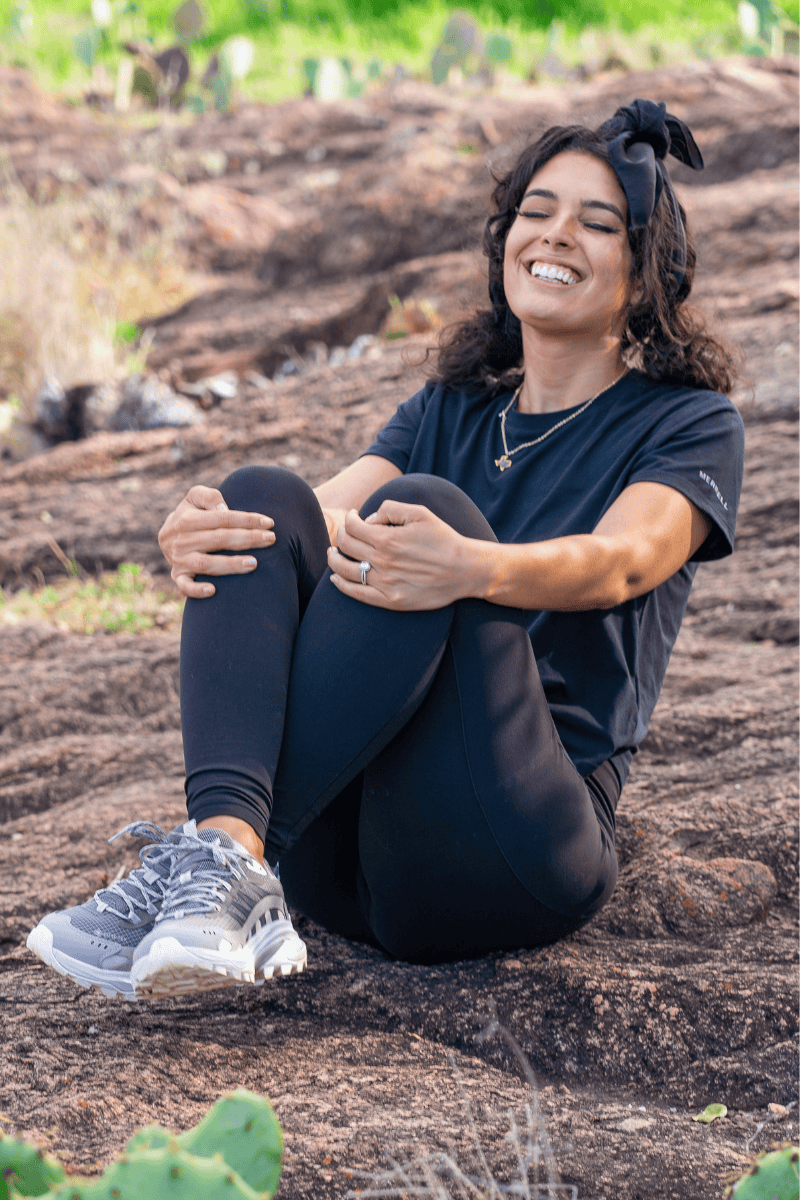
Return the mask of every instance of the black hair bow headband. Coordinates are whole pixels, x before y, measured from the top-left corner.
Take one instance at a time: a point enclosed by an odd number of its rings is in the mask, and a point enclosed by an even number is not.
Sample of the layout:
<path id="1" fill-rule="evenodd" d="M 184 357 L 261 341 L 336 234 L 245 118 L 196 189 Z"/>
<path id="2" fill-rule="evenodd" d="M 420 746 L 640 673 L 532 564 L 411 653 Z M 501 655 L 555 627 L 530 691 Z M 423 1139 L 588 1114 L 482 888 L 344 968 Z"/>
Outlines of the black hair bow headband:
<path id="1" fill-rule="evenodd" d="M 634 230 L 642 228 L 651 220 L 662 192 L 666 192 L 674 214 L 674 224 L 680 240 L 673 257 L 672 271 L 676 293 L 684 280 L 687 255 L 685 233 L 676 197 L 663 161 L 669 153 L 693 169 L 703 169 L 703 158 L 688 127 L 681 120 L 666 112 L 666 104 L 637 98 L 631 105 L 619 108 L 612 119 L 602 126 L 600 132 L 609 135 L 608 150 L 610 163 L 625 193 L 628 205 L 628 226 Z"/>

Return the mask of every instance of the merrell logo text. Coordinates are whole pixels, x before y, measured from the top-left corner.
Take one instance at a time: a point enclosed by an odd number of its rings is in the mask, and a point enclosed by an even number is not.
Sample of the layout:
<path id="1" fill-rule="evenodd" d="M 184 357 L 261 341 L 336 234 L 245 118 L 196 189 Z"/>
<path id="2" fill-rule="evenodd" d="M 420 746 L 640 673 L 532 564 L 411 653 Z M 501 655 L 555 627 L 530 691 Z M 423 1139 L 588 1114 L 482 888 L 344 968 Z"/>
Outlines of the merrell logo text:
<path id="1" fill-rule="evenodd" d="M 723 508 L 727 511 L 728 507 L 727 503 L 724 499 L 715 481 L 706 473 L 702 470 L 699 471 L 700 478 L 712 488 Z"/>

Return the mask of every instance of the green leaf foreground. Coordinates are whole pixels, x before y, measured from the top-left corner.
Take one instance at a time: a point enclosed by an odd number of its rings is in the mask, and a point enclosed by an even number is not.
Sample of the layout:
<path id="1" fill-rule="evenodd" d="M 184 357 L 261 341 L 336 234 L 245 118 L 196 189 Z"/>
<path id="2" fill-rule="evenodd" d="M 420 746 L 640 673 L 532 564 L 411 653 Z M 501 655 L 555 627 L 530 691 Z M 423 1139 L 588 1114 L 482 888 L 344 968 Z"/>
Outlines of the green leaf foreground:
<path id="1" fill-rule="evenodd" d="M 711 1103 L 705 1108 L 703 1112 L 693 1117 L 693 1120 L 701 1123 L 710 1124 L 716 1119 L 727 1115 L 727 1108 L 724 1104 L 718 1103 Z"/>

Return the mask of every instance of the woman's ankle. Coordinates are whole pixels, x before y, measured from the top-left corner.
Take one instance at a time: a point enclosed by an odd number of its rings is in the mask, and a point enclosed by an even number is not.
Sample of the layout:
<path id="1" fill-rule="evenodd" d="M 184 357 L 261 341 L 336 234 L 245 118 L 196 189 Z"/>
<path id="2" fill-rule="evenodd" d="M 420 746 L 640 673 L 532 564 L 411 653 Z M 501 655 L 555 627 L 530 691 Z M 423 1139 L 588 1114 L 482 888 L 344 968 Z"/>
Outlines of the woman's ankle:
<path id="1" fill-rule="evenodd" d="M 257 859 L 258 862 L 263 863 L 264 853 L 264 845 L 257 833 L 248 823 L 238 818 L 220 815 L 215 817 L 205 818 L 197 823 L 197 829 L 208 828 L 220 829 L 227 833 Z"/>

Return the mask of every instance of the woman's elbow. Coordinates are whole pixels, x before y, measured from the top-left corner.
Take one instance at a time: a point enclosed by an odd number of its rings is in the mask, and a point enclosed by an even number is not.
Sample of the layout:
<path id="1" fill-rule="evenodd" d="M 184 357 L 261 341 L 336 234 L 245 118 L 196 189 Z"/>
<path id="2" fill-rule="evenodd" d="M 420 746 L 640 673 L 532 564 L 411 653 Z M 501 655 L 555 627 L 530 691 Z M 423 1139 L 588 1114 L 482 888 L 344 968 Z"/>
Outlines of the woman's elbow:
<path id="1" fill-rule="evenodd" d="M 597 587 L 592 596 L 592 604 L 585 607 L 607 610 L 613 609 L 643 593 L 647 589 L 642 575 L 638 573 L 622 572 L 598 581 Z"/>

